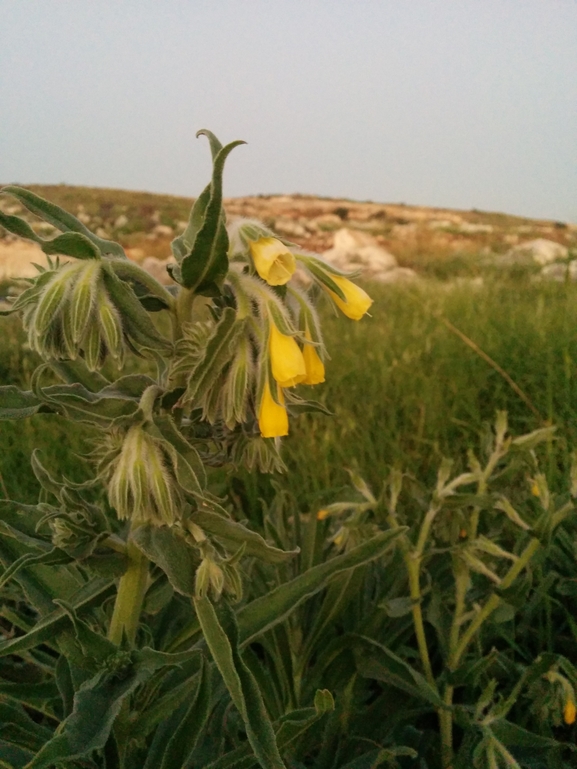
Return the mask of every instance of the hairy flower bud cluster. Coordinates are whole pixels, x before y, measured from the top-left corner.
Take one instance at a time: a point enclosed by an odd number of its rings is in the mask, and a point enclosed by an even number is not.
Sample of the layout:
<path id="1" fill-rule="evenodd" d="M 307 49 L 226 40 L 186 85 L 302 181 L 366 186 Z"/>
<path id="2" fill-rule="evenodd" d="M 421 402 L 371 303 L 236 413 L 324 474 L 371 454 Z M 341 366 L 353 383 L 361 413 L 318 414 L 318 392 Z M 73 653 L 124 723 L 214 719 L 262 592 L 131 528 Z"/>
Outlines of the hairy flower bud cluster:
<path id="1" fill-rule="evenodd" d="M 261 333 L 254 335 L 256 396 L 256 412 L 262 437 L 277 437 L 286 435 L 289 429 L 286 392 L 299 384 L 316 385 L 325 381 L 324 359 L 326 352 L 322 338 L 319 319 L 310 296 L 292 280 L 298 265 L 321 288 L 338 309 L 351 319 L 358 320 L 367 312 L 373 300 L 343 273 L 315 255 L 305 253 L 295 245 L 279 239 L 261 223 L 253 220 L 240 220 L 232 226 L 230 236 L 230 254 L 232 262 L 228 277 L 240 313 L 251 316 Z"/>
<path id="2" fill-rule="evenodd" d="M 344 274 L 315 255 L 304 253 L 295 245 L 279 239 L 261 223 L 253 220 L 239 220 L 229 228 L 229 269 L 226 279 L 227 288 L 234 299 L 234 307 L 227 307 L 216 322 L 185 325 L 183 338 L 178 342 L 171 374 L 174 382 L 185 376 L 187 384 L 179 405 L 202 409 L 203 417 L 213 423 L 220 419 L 230 429 L 245 422 L 252 411 L 262 438 L 277 438 L 288 434 L 290 405 L 304 403 L 292 390 L 298 385 L 317 385 L 325 381 L 325 350 L 318 316 L 310 293 L 302 288 L 301 281 L 293 280 L 298 265 L 347 317 L 358 320 L 366 313 L 372 302 L 371 298 Z"/>
<path id="3" fill-rule="evenodd" d="M 81 355 L 90 371 L 100 368 L 109 354 L 122 366 L 127 344 L 133 349 L 144 348 L 169 349 L 168 343 L 160 337 L 129 285 L 116 275 L 109 260 L 91 259 L 79 261 L 71 261 L 41 273 L 30 288 L 23 292 L 13 306 L 13 311 L 23 309 L 23 322 L 30 346 L 45 359 L 74 360 Z"/>

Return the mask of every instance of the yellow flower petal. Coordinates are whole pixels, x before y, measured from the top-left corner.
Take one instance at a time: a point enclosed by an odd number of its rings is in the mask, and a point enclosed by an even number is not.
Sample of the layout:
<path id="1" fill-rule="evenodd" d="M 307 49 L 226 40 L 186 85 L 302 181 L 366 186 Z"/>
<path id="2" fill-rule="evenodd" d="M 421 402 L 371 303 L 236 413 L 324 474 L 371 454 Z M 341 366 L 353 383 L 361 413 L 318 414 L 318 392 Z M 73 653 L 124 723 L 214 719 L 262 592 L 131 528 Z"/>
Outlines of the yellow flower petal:
<path id="1" fill-rule="evenodd" d="M 282 334 L 271 321 L 269 340 L 269 351 L 271 362 L 272 375 L 281 387 L 291 387 L 303 381 L 307 374 L 304 356 L 296 341 L 293 337 Z"/>
<path id="2" fill-rule="evenodd" d="M 261 436 L 267 438 L 284 436 L 288 434 L 288 415 L 284 403 L 284 397 L 281 388 L 277 386 L 278 397 L 281 404 L 276 403 L 272 396 L 268 382 L 266 382 L 264 388 L 259 410 L 258 419 Z"/>
<path id="3" fill-rule="evenodd" d="M 315 385 L 325 381 L 325 367 L 314 346 L 309 344 L 305 344 L 303 350 L 303 355 L 306 371 L 306 375 L 302 383 L 310 385 Z M 305 333 L 305 339 L 310 341 L 312 339 L 308 330 Z"/>
<path id="4" fill-rule="evenodd" d="M 250 243 L 250 251 L 255 268 L 260 277 L 272 286 L 282 285 L 286 284 L 296 270 L 296 264 L 294 256 L 286 246 L 276 238 L 266 237 Z"/>
<path id="5" fill-rule="evenodd" d="M 349 318 L 355 320 L 361 319 L 373 302 L 369 295 L 361 288 L 351 281 L 344 277 L 331 274 L 331 278 L 343 292 L 345 296 L 345 302 L 330 289 L 326 289 L 341 311 Z"/>
<path id="6" fill-rule="evenodd" d="M 570 725 L 574 723 L 576 719 L 577 713 L 577 709 L 575 703 L 569 698 L 566 702 L 564 709 L 564 720 L 565 724 Z"/>

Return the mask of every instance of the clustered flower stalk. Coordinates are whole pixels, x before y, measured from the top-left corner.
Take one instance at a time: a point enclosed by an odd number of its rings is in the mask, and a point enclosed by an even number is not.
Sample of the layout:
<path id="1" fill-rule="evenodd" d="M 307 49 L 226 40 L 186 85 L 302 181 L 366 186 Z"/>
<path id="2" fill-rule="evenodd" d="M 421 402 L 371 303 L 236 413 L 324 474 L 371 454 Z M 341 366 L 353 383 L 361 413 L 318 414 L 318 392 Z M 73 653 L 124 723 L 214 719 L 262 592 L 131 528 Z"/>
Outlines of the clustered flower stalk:
<path id="1" fill-rule="evenodd" d="M 208 509 L 225 514 L 207 491 L 205 465 L 230 461 L 267 471 L 280 465 L 278 439 L 289 433 L 291 407 L 307 405 L 296 389 L 299 385 L 316 386 L 325 381 L 326 348 L 314 299 L 322 293 L 346 317 L 359 321 L 372 305 L 372 299 L 345 274 L 321 258 L 277 236 L 260 222 L 240 219 L 227 226 L 222 200 L 222 175 L 226 157 L 241 141 L 224 146 L 206 130 L 213 158 L 212 180 L 193 205 L 187 228 L 171 244 L 176 263 L 170 268 L 175 285 L 168 290 L 137 265 L 129 261 L 119 245 L 93 235 L 80 221 L 27 191 L 7 187 L 35 212 L 43 210 L 62 224 L 63 235 L 40 244 L 47 254 L 58 255 L 18 297 L 10 311 L 21 311 L 31 348 L 59 370 L 79 372 L 85 381 L 103 388 L 99 396 L 92 388 L 86 414 L 110 397 L 116 403 L 109 415 L 100 416 L 96 423 L 104 428 L 98 454 L 97 475 L 106 488 L 109 505 L 127 529 L 125 552 L 129 566 L 120 580 L 109 635 L 115 643 L 134 642 L 142 603 L 148 584 L 148 560 L 134 533 L 142 527 L 177 529 L 200 559 L 195 581 L 197 597 L 227 593 L 239 599 L 241 586 L 237 563 L 243 551 L 230 552 L 194 520 L 199 511 Z M 128 353 L 157 360 L 158 376 L 142 389 L 138 377 L 124 376 L 107 388 L 103 368 L 122 371 Z M 173 339 L 167 339 L 151 314 L 164 311 L 170 315 Z M 5 216 L 2 223 L 17 234 L 29 231 L 24 224 Z M 192 429 L 200 423 L 204 441 Z M 132 403 L 130 415 L 123 408 Z"/>

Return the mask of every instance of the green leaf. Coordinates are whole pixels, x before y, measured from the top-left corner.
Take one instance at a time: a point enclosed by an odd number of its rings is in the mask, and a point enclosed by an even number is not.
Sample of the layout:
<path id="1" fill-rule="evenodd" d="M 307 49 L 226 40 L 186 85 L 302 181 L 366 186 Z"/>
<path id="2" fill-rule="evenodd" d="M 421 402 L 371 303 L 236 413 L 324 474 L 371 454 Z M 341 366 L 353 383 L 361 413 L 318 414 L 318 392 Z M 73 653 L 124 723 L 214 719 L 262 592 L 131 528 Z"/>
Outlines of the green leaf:
<path id="1" fill-rule="evenodd" d="M 438 693 L 427 681 L 423 675 L 385 646 L 370 638 L 354 634 L 354 638 L 362 641 L 362 647 L 356 649 L 356 662 L 359 673 L 364 677 L 382 681 L 402 690 L 414 697 L 425 700 L 436 707 L 446 707 Z"/>
<path id="2" fill-rule="evenodd" d="M 90 371 L 84 362 L 80 357 L 74 361 L 69 360 L 63 361 L 50 361 L 50 367 L 60 378 L 64 382 L 70 384 L 78 383 L 83 385 L 87 389 L 92 392 L 96 392 L 102 389 L 110 383 L 102 374 L 97 371 Z"/>
<path id="3" fill-rule="evenodd" d="M 237 550 L 241 545 L 245 545 L 244 555 L 253 556 L 270 563 L 280 563 L 290 559 L 299 552 L 298 548 L 292 551 L 284 551 L 268 544 L 262 536 L 250 530 L 243 525 L 215 513 L 199 510 L 192 512 L 192 520 L 204 530 L 214 536 L 229 550 Z"/>
<path id="4" fill-rule="evenodd" d="M 170 342 L 158 333 L 149 315 L 142 306 L 129 284 L 119 279 L 113 270 L 107 266 L 102 272 L 103 280 L 111 300 L 121 315 L 125 332 L 128 336 L 137 346 L 147 348 L 168 354 L 172 349 Z"/>
<path id="5" fill-rule="evenodd" d="M 68 626 L 70 622 L 69 617 L 64 609 L 59 608 L 46 616 L 39 622 L 25 635 L 0 642 L 0 657 L 12 654 L 19 654 L 49 640 L 55 640 L 60 632 Z M 81 587 L 68 601 L 77 613 L 96 605 L 100 605 L 102 601 L 115 593 L 114 581 L 107 579 L 95 578 Z"/>
<path id="6" fill-rule="evenodd" d="M 198 677 L 196 689 L 189 705 L 186 709 L 180 721 L 168 734 L 168 744 L 164 743 L 164 755 L 161 763 L 150 762 L 150 769 L 156 769 L 159 765 L 161 769 L 173 769 L 177 767 L 190 765 L 190 757 L 196 746 L 199 737 L 209 717 L 211 706 L 211 690 L 210 669 L 204 662 Z M 147 769 L 149 765 L 148 760 L 145 769 Z"/>
<path id="7" fill-rule="evenodd" d="M 6 214 L 0 210 L 0 226 L 12 233 L 22 238 L 34 241 L 35 242 L 40 243 L 42 240 L 25 220 L 16 216 Z"/>
<path id="8" fill-rule="evenodd" d="M 183 256 L 180 265 L 182 284 L 187 288 L 199 294 L 214 295 L 220 288 L 228 270 L 228 237 L 225 226 L 222 205 L 222 176 L 226 159 L 232 150 L 245 142 L 235 141 L 221 148 L 213 161 L 213 174 L 209 189 L 210 197 L 206 201 L 206 190 L 201 197 L 202 201 L 195 213 L 194 226 L 198 225 L 198 220 L 202 215 L 202 223 L 194 235 L 194 240 L 190 248 L 190 252 Z M 185 232 L 187 241 L 191 236 L 193 228 L 193 217 L 191 213 L 191 221 Z M 212 149 L 216 148 L 215 137 L 201 130 L 197 135 L 208 134 Z M 206 207 L 201 214 L 201 205 Z"/>
<path id="9" fill-rule="evenodd" d="M 24 705 L 37 706 L 42 703 L 59 697 L 59 691 L 54 682 L 49 681 L 42 683 L 19 683 L 0 681 L 0 696 L 16 701 Z"/>
<path id="10" fill-rule="evenodd" d="M 49 552 L 45 552 L 40 554 L 28 553 L 24 554 L 17 559 L 8 567 L 4 571 L 0 576 L 0 589 L 13 578 L 15 577 L 20 570 L 27 566 L 40 565 L 57 565 L 70 563 L 73 559 L 63 551 L 53 547 Z"/>
<path id="11" fill-rule="evenodd" d="M 201 400 L 212 387 L 233 355 L 235 342 L 244 331 L 244 322 L 236 320 L 236 311 L 232 308 L 226 307 L 220 320 L 215 327 L 211 336 L 204 349 L 204 353 L 195 366 L 190 369 L 187 388 L 184 399 L 185 402 Z"/>
<path id="12" fill-rule="evenodd" d="M 195 574 L 200 562 L 200 557 L 196 549 L 192 547 L 176 529 L 164 526 L 158 527 L 146 524 L 133 530 L 132 535 L 135 544 L 149 559 L 163 570 L 174 590 L 183 595 L 193 596 L 195 591 Z"/>
<path id="13" fill-rule="evenodd" d="M 100 251 L 91 239 L 80 233 L 74 232 L 67 232 L 53 239 L 42 241 L 41 246 L 45 254 L 52 255 L 61 255 L 73 257 L 79 259 L 100 259 L 101 255 Z"/>
<path id="14" fill-rule="evenodd" d="M 27 418 L 38 412 L 42 407 L 42 402 L 30 391 L 23 391 L 13 385 L 9 385 L 0 387 L 0 420 L 13 420 Z"/>
<path id="15" fill-rule="evenodd" d="M 559 747 L 559 743 L 555 739 L 542 736 L 529 731 L 520 726 L 503 719 L 495 720 L 491 725 L 491 732 L 505 745 L 512 748 L 521 747 L 536 749 L 549 749 Z M 577 746 L 570 743 L 563 743 L 566 747 L 570 746 L 573 751 L 577 751 Z"/>
<path id="16" fill-rule="evenodd" d="M 238 613 L 239 633 L 243 645 L 250 642 L 264 632 L 285 619 L 303 602 L 324 588 L 332 577 L 346 570 L 355 568 L 381 557 L 393 544 L 398 537 L 405 533 L 407 527 L 399 527 L 379 534 L 354 548 L 345 554 L 337 556 L 326 562 L 313 567 L 292 580 L 283 584 L 241 608 Z"/>
<path id="17" fill-rule="evenodd" d="M 94 244 L 102 254 L 117 258 L 126 259 L 124 251 L 120 245 L 112 241 L 100 238 L 93 234 L 75 217 L 62 209 L 58 206 L 27 190 L 16 186 L 5 186 L 0 191 L 13 196 L 34 214 L 43 219 L 62 232 L 74 232 L 82 234 Z"/>
<path id="18" fill-rule="evenodd" d="M 236 707 L 243 719 L 249 741 L 258 760 L 263 769 L 286 769 L 279 752 L 276 742 L 272 725 L 264 707 L 261 694 L 251 673 L 240 657 L 238 649 L 238 631 L 234 615 L 226 604 L 222 604 L 219 618 L 209 598 L 194 599 L 194 605 L 208 646 Z"/>
<path id="19" fill-rule="evenodd" d="M 52 385 L 44 388 L 37 387 L 35 395 L 45 406 L 64 415 L 69 419 L 108 428 L 123 421 L 131 421 L 139 409 L 139 402 L 142 392 L 154 381 L 143 375 L 128 375 L 105 387 L 97 392 L 93 392 L 80 383 Z"/>

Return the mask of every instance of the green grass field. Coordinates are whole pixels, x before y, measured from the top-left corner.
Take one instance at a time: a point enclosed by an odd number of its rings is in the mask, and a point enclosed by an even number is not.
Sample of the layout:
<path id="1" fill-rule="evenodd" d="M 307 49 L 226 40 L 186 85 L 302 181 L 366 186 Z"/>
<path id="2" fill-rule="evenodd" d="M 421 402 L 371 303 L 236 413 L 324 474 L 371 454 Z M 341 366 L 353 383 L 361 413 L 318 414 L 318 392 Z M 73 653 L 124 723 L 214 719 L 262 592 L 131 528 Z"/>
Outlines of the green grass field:
<path id="1" fill-rule="evenodd" d="M 545 423 L 558 425 L 557 438 L 548 449 L 548 469 L 552 482 L 566 470 L 566 458 L 577 441 L 577 287 L 570 284 L 535 283 L 521 277 L 486 281 L 484 285 L 425 282 L 409 286 L 367 286 L 375 300 L 370 316 L 356 323 L 326 311 L 325 334 L 330 355 L 325 384 L 310 389 L 307 395 L 324 403 L 335 415 L 309 414 L 291 420 L 291 432 L 283 447 L 289 471 L 283 480 L 306 508 L 318 498 L 325 501 L 349 478 L 343 468 L 354 467 L 378 488 L 388 466 L 394 466 L 430 482 L 443 455 L 464 459 L 467 448 L 478 446 L 485 428 L 499 409 L 508 410 L 512 432 L 527 432 Z M 60 459 L 67 456 L 65 472 L 73 478 L 83 474 L 83 465 L 72 452 L 83 452 L 82 435 L 70 433 L 51 416 L 38 416 L 27 422 L 0 424 L 0 471 L 11 496 L 30 498 L 35 488 L 26 464 L 34 445 Z M 27 383 L 36 360 L 26 351 L 16 318 L 1 319 L 5 331 L 0 338 L 0 374 L 3 383 Z M 507 372 L 533 405 L 533 411 L 494 368 L 442 322 L 447 319 Z"/>

